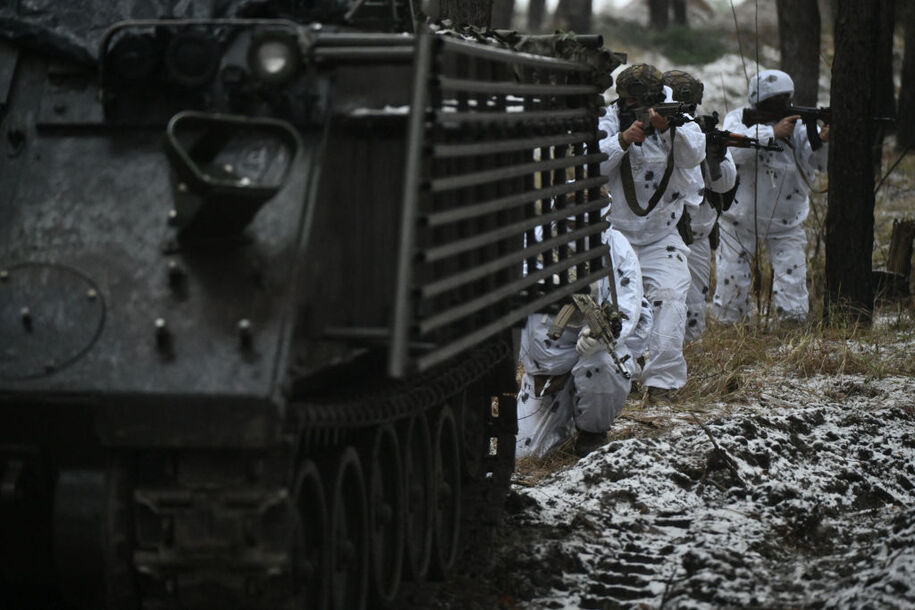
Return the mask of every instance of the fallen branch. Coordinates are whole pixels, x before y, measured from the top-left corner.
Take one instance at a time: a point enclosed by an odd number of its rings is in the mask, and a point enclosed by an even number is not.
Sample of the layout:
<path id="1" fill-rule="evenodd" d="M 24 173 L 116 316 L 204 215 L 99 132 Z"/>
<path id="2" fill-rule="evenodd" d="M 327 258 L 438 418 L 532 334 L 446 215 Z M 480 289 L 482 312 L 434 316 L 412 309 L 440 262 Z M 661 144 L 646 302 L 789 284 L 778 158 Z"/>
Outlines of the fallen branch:
<path id="1" fill-rule="evenodd" d="M 719 444 L 709 428 L 690 411 L 690 415 L 693 419 L 702 429 L 707 435 L 711 441 L 714 447 L 714 451 L 718 453 L 723 459 L 724 463 L 733 473 L 742 486 L 746 487 L 747 485 L 740 475 L 735 461 Z M 720 488 L 722 486 L 715 484 Z"/>
<path id="2" fill-rule="evenodd" d="M 661 427 L 661 426 L 653 421 L 630 416 L 626 415 L 619 415 L 617 419 L 623 419 L 634 422 L 653 428 L 657 429 Z"/>

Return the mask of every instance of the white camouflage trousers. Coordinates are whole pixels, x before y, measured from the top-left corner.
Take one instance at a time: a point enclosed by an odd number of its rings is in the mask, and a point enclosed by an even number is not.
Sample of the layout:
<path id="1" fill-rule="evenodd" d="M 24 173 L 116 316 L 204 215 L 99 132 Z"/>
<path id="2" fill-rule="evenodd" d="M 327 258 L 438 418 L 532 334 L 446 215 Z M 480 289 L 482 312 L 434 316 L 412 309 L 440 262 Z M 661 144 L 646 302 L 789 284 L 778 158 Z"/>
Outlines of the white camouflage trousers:
<path id="1" fill-rule="evenodd" d="M 685 342 L 689 342 L 701 336 L 706 328 L 707 297 L 709 289 L 709 284 L 711 265 L 711 248 L 707 235 L 697 235 L 694 231 L 694 241 L 689 246 L 688 266 L 691 278 L 691 282 L 686 301 L 687 313 L 687 321 L 685 333 Z"/>
<path id="2" fill-rule="evenodd" d="M 646 298 L 653 308 L 653 324 L 648 346 L 649 357 L 642 371 L 641 380 L 642 385 L 666 389 L 679 389 L 686 384 L 687 367 L 683 352 L 683 345 L 686 323 L 686 301 L 691 279 L 687 261 L 689 250 L 675 230 L 656 242 L 641 246 L 633 246 L 640 262 Z"/>
<path id="3" fill-rule="evenodd" d="M 713 301 L 712 314 L 718 320 L 724 322 L 735 322 L 750 317 L 751 262 L 755 252 L 756 242 L 753 232 L 741 231 L 723 216 L 721 224 L 720 243 L 716 258 L 716 289 Z M 809 302 L 806 281 L 806 235 L 802 226 L 786 228 L 778 233 L 770 232 L 765 241 L 773 270 L 772 309 L 778 318 L 801 321 L 806 320 L 809 309 Z"/>

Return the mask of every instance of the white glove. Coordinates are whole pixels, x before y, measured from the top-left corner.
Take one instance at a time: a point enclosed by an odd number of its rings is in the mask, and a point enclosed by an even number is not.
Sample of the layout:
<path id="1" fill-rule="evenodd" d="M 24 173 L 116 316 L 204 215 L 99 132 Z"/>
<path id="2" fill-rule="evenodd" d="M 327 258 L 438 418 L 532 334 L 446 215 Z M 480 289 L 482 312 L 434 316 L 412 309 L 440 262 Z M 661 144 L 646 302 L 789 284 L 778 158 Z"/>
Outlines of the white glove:
<path id="1" fill-rule="evenodd" d="M 586 326 L 580 331 L 576 346 L 576 351 L 583 357 L 591 356 L 597 352 L 602 348 L 602 344 L 600 340 L 591 336 L 590 327 Z"/>

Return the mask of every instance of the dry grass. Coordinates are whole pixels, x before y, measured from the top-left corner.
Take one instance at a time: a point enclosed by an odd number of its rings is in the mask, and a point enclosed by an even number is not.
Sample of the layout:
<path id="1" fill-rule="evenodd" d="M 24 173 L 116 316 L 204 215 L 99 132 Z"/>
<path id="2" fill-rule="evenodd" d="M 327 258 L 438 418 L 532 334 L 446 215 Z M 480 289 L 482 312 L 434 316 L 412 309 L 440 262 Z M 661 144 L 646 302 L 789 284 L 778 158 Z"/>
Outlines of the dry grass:
<path id="1" fill-rule="evenodd" d="M 892 375 L 910 375 L 915 371 L 910 344 L 913 339 L 915 310 L 911 299 L 901 302 L 876 304 L 877 322 L 871 327 L 854 324 L 822 323 L 825 282 L 825 222 L 827 210 L 827 178 L 821 177 L 814 186 L 815 191 L 811 196 L 811 210 L 805 225 L 808 237 L 808 286 L 811 305 L 810 324 L 801 327 L 779 325 L 769 315 L 771 270 L 764 252 L 760 259 L 759 315 L 754 323 L 727 327 L 711 323 L 702 341 L 686 347 L 686 354 L 690 369 L 690 377 L 679 398 L 687 403 L 711 400 L 729 400 L 743 398 L 741 391 L 752 384 L 752 377 L 767 377 L 777 373 L 801 376 L 855 374 L 876 378 Z M 875 207 L 873 269 L 885 268 L 893 221 L 910 218 L 915 208 L 915 153 L 903 157 L 877 193 Z M 893 138 L 886 138 L 882 161 L 882 175 L 901 159 Z"/>
<path id="2" fill-rule="evenodd" d="M 778 394 L 784 379 L 823 376 L 856 375 L 868 379 L 915 375 L 915 309 L 896 304 L 878 309 L 877 321 L 872 326 L 811 324 L 798 326 L 757 323 L 730 325 L 711 323 L 701 340 L 690 344 L 684 349 L 690 372 L 687 383 L 677 394 L 672 405 L 646 407 L 640 396 L 631 394 L 626 406 L 614 422 L 608 440 L 655 436 L 683 423 L 705 418 L 709 412 L 722 413 L 755 401 L 764 395 Z M 534 485 L 550 474 L 571 467 L 578 459 L 571 450 L 575 442 L 571 439 L 544 458 L 524 458 L 517 461 L 515 480 L 519 485 Z"/>
<path id="3" fill-rule="evenodd" d="M 745 400 L 761 385 L 760 381 L 787 376 L 802 377 L 846 375 L 856 375 L 877 379 L 895 375 L 902 376 L 915 374 L 915 346 L 915 313 L 910 308 L 904 309 L 898 305 L 878 309 L 878 320 L 872 327 L 855 324 L 829 326 L 823 323 L 800 326 L 788 326 L 775 324 L 711 325 L 702 339 L 687 346 L 686 356 L 690 369 L 688 383 L 678 394 L 678 400 L 685 404 Z"/>

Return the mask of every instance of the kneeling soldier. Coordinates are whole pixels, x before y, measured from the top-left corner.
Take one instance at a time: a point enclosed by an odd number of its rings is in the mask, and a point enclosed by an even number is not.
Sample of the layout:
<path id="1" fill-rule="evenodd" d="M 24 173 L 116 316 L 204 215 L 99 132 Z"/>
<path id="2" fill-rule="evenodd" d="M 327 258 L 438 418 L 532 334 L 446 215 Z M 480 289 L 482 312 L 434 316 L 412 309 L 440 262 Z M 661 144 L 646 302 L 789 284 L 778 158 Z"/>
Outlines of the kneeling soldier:
<path id="1" fill-rule="evenodd" d="M 632 354 L 639 354 L 644 350 L 651 323 L 651 309 L 643 298 L 642 278 L 637 257 L 625 237 L 611 228 L 604 235 L 610 246 L 612 275 L 596 284 L 597 298 L 593 305 L 614 312 L 607 324 L 616 324 L 614 341 L 597 337 L 586 315 L 578 309 L 568 320 L 562 311 L 557 316 L 541 313 L 529 316 L 521 337 L 520 358 L 524 371 L 518 399 L 518 428 L 516 457 L 543 456 L 577 432 L 575 453 L 582 456 L 602 445 L 613 420 L 622 408 L 630 389 L 630 379 L 635 369 Z M 583 295 L 575 295 L 580 302 Z"/>

